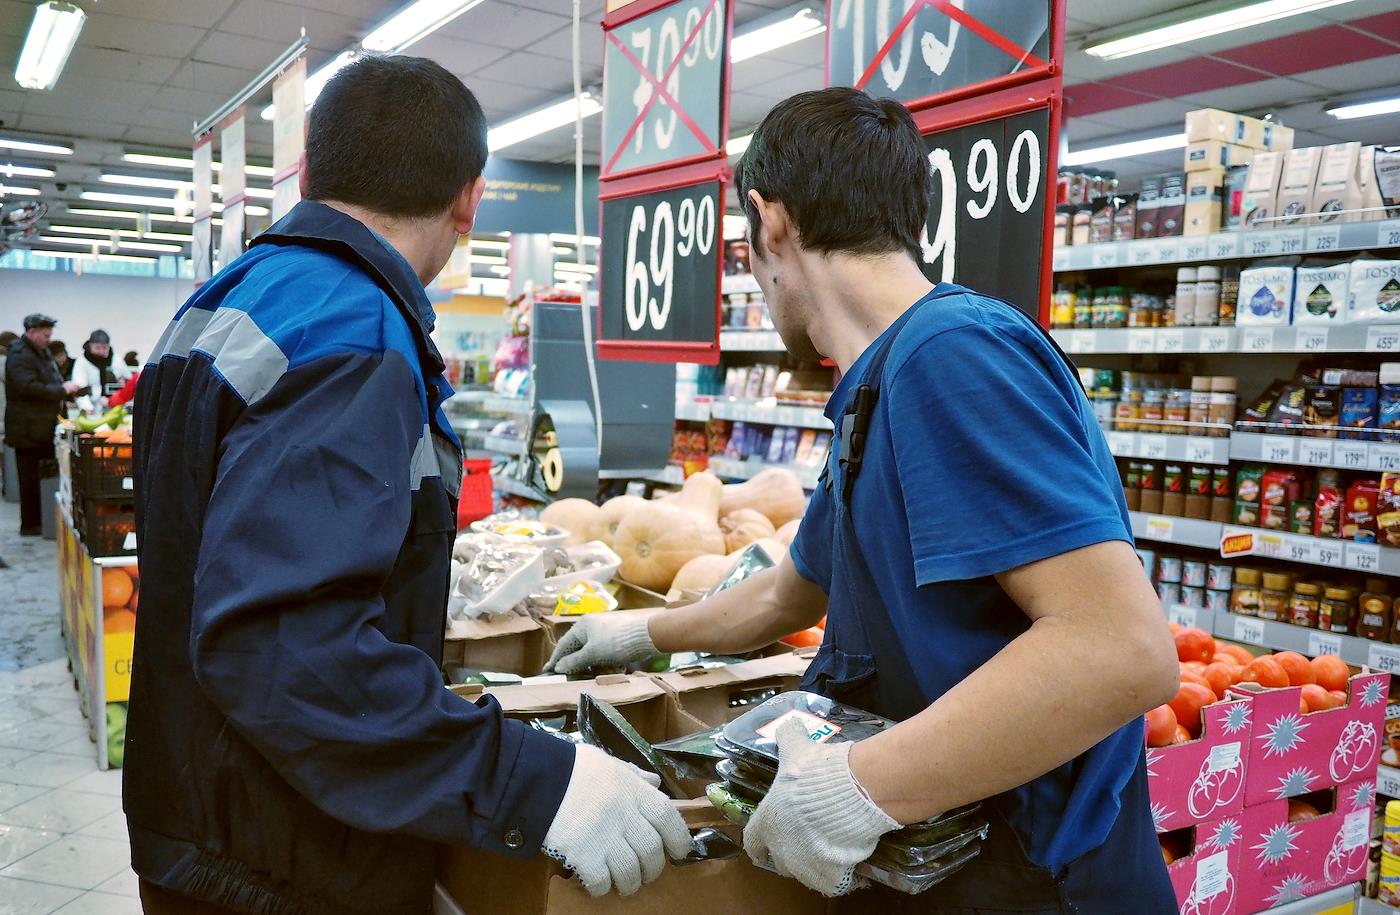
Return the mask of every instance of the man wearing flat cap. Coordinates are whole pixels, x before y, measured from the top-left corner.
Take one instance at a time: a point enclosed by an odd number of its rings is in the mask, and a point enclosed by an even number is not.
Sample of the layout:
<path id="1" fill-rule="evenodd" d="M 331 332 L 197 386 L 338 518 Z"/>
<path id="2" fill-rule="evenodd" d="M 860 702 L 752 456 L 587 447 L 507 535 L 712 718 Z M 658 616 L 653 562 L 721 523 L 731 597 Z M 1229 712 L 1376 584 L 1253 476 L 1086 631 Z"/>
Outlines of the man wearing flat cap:
<path id="1" fill-rule="evenodd" d="M 71 381 L 65 382 L 48 348 L 56 319 L 37 313 L 24 318 L 24 334 L 10 345 L 5 365 L 6 408 L 5 413 L 5 442 L 15 449 L 21 505 L 21 536 L 38 536 L 41 531 L 40 477 L 42 463 L 54 459 L 54 429 L 63 401 L 79 389 L 79 385 Z"/>

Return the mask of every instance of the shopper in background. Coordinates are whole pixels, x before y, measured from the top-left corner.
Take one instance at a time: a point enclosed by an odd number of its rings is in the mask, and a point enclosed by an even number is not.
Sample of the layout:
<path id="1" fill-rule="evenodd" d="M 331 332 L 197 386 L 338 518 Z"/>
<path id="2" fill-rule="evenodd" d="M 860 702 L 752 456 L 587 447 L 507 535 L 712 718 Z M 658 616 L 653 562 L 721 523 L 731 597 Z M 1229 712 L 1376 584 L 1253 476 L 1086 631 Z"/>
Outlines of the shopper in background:
<path id="1" fill-rule="evenodd" d="M 40 482 L 44 464 L 54 459 L 54 433 L 63 400 L 78 388 L 74 382 L 64 380 L 48 348 L 56 320 L 43 314 L 31 314 L 24 319 L 25 334 L 11 342 L 5 361 L 5 443 L 15 449 L 21 511 L 20 536 L 39 536 L 42 524 Z"/>
<path id="2" fill-rule="evenodd" d="M 681 815 L 636 770 L 593 747 L 576 747 L 505 717 L 494 699 L 466 702 L 443 688 L 440 665 L 462 450 L 439 405 L 452 393 L 430 333 L 436 319 L 425 291 L 473 223 L 485 186 L 488 126 L 476 97 L 442 66 L 423 58 L 362 57 L 331 79 L 310 110 L 301 202 L 195 294 L 177 314 L 140 378 L 135 436 L 137 524 L 142 581 L 124 769 L 124 796 L 133 860 L 147 912 L 188 912 L 195 901 L 247 913 L 340 912 L 417 915 L 431 908 L 436 843 L 455 843 L 525 858 L 546 851 L 574 869 L 590 892 L 633 891 L 691 848 Z"/>
<path id="3" fill-rule="evenodd" d="M 14 332 L 9 330 L 0 332 L 0 440 L 3 439 L 5 407 L 6 403 L 5 386 L 3 382 L 5 375 L 5 367 L 9 348 L 20 336 Z"/>
<path id="4" fill-rule="evenodd" d="M 128 370 L 128 374 L 135 374 L 140 368 L 139 354 L 135 351 L 129 351 L 124 354 L 123 363 Z"/>
<path id="5" fill-rule="evenodd" d="M 107 399 L 108 408 L 130 403 L 134 400 L 140 374 L 140 363 L 138 355 L 135 351 L 128 351 L 124 356 L 123 361 L 129 374 L 121 388 Z"/>
<path id="6" fill-rule="evenodd" d="M 74 369 L 74 362 L 68 352 L 64 342 L 56 340 L 50 342 L 48 349 L 64 380 L 71 380 Z"/>
<path id="7" fill-rule="evenodd" d="M 77 400 L 77 407 L 86 413 L 101 412 L 105 407 L 109 395 L 115 392 L 128 376 L 126 365 L 114 365 L 110 337 L 104 329 L 93 330 L 83 346 L 83 358 L 77 362 L 72 375 L 74 381 L 78 382 L 80 394 Z"/>
<path id="8" fill-rule="evenodd" d="M 915 911 L 1111 912 L 1165 913 L 1178 911 L 1149 812 L 1141 715 L 1176 693 L 1177 660 L 1165 617 L 1134 550 L 1118 472 L 1072 367 L 1037 324 L 1014 306 L 957 285 L 929 283 L 920 269 L 931 179 L 924 143 L 906 108 L 851 89 L 836 88 L 793 96 L 766 116 L 736 171 L 738 192 L 749 221 L 752 267 L 786 347 L 801 359 L 833 358 L 843 377 L 826 410 L 839 435 L 787 561 L 693 607 L 647 616 L 604 614 L 583 618 L 561 642 L 550 665 L 560 673 L 688 649 L 729 654 L 761 646 L 827 618 L 824 643 L 809 669 L 806 687 L 902 723 L 857 744 L 813 744 L 798 721 L 779 728 L 780 766 L 776 782 L 744 830 L 748 853 L 832 896 L 853 889 L 855 866 L 871 854 L 883 833 L 980 800 L 992 826 L 983 851 L 966 868 L 916 898 L 872 887 L 846 900 L 844 910 Z"/>

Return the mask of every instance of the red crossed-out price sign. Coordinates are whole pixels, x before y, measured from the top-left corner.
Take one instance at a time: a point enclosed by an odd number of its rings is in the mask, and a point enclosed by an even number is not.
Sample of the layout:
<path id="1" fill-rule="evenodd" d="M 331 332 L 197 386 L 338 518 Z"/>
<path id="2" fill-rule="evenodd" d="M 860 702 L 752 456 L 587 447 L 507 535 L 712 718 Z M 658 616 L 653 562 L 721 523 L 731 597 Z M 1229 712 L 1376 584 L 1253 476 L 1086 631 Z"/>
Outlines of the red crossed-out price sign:
<path id="1" fill-rule="evenodd" d="M 1065 0 L 828 0 L 827 84 L 857 86 L 876 96 L 897 98 L 913 111 L 927 148 L 935 185 L 923 245 L 926 272 L 933 281 L 954 282 L 1009 301 L 1047 325 L 1051 288 L 1055 169 L 1061 117 Z"/>
<path id="2" fill-rule="evenodd" d="M 603 358 L 642 361 L 717 363 L 723 254 L 722 221 L 725 188 L 730 178 L 724 149 L 728 128 L 729 43 L 732 29 L 732 0 L 637 0 L 609 6 L 603 21 L 605 36 L 599 273 L 598 352 Z"/>

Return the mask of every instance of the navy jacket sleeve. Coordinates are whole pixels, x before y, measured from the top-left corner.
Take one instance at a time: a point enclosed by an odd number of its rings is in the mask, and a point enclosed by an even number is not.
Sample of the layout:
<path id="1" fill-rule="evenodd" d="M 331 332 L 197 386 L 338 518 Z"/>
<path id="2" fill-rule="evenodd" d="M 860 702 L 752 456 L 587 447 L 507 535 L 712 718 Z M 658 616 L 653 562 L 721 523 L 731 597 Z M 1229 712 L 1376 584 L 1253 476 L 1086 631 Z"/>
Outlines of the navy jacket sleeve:
<path id="1" fill-rule="evenodd" d="M 474 706 L 446 690 L 433 660 L 417 649 L 390 641 L 376 624 L 385 612 L 380 592 L 411 526 L 425 523 L 414 517 L 410 457 L 422 433 L 416 401 L 408 411 L 387 409 L 415 391 L 413 371 L 399 352 L 353 353 L 325 356 L 291 370 L 237 419 L 223 443 L 200 546 L 190 645 L 196 678 L 209 697 L 290 785 L 327 814 L 363 830 L 398 833 L 523 856 L 537 852 L 563 796 L 573 765 L 573 747 L 504 717 L 494 699 Z"/>

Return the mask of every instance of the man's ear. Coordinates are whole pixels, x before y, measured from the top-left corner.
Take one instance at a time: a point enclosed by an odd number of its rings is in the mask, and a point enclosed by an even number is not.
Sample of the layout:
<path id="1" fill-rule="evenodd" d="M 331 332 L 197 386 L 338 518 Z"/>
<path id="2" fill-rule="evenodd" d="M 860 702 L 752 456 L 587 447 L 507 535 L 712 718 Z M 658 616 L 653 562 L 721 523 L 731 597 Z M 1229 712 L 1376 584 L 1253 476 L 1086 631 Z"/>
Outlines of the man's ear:
<path id="1" fill-rule="evenodd" d="M 755 188 L 748 191 L 748 202 L 758 214 L 760 223 L 759 229 L 763 234 L 763 249 L 769 252 L 780 251 L 791 243 L 793 235 L 792 226 L 785 208 L 781 202 L 766 200 Z"/>
<path id="2" fill-rule="evenodd" d="M 486 182 L 484 177 L 478 177 L 472 184 L 464 188 L 452 205 L 451 214 L 454 230 L 460 235 L 467 235 L 471 233 L 475 222 L 477 211 L 486 189 Z"/>
<path id="3" fill-rule="evenodd" d="M 303 151 L 298 160 L 298 169 L 299 195 L 301 199 L 305 199 L 307 190 L 308 182 L 307 159 L 305 152 Z"/>

